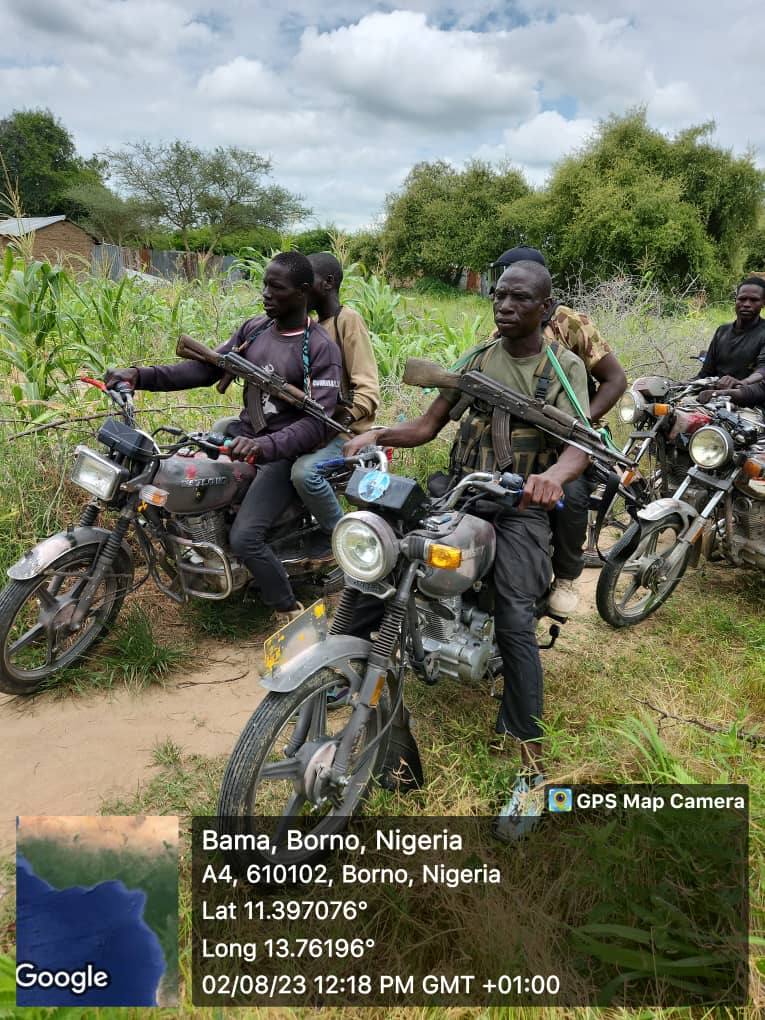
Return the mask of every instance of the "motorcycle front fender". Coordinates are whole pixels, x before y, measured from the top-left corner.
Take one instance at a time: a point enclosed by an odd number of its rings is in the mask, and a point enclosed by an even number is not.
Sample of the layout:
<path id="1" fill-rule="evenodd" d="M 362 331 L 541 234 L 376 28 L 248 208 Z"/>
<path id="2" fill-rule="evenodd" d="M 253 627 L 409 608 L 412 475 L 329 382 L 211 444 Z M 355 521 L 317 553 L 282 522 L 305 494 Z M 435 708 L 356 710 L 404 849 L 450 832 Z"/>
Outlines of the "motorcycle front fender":
<path id="1" fill-rule="evenodd" d="M 327 639 L 316 644 L 293 658 L 283 667 L 276 667 L 261 677 L 260 684 L 269 692 L 286 693 L 295 689 L 315 672 L 338 658 L 347 657 L 366 659 L 369 655 L 371 648 L 371 642 L 362 638 L 345 635 L 331 635 Z"/>
<path id="2" fill-rule="evenodd" d="M 637 511 L 638 519 L 647 523 L 657 521 L 674 514 L 679 514 L 682 519 L 684 529 L 688 527 L 699 515 L 697 510 L 685 501 L 669 497 L 658 499 Z"/>
<path id="3" fill-rule="evenodd" d="M 107 529 L 89 526 L 79 526 L 66 531 L 60 532 L 45 539 L 31 549 L 26 551 L 21 558 L 8 569 L 7 573 L 12 580 L 21 581 L 32 579 L 40 575 L 61 556 L 70 550 L 88 545 L 96 545 L 103 546 L 112 533 Z M 133 556 L 130 548 L 123 540 L 122 553 L 128 557 L 132 566 Z"/>

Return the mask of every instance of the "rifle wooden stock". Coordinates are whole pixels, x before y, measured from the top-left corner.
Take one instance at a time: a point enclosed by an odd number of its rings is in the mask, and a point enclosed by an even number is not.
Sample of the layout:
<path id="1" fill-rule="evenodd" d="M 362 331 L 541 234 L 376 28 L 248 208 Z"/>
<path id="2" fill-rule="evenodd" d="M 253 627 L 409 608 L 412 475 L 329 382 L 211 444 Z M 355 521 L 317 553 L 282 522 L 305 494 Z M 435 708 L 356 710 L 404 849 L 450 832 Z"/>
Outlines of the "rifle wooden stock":
<path id="1" fill-rule="evenodd" d="M 406 363 L 402 381 L 406 384 L 425 388 L 434 387 L 441 387 L 453 389 L 459 389 L 460 385 L 461 375 L 447 371 L 437 363 L 429 359 L 409 357 Z"/>
<path id="2" fill-rule="evenodd" d="M 208 363 L 218 366 L 220 356 L 200 342 L 185 334 L 181 334 L 176 345 L 176 353 L 181 357 Z M 225 393 L 234 378 L 234 374 L 230 372 L 225 372 L 216 385 L 216 390 L 221 394 Z"/>
<path id="3" fill-rule="evenodd" d="M 224 374 L 217 384 L 217 390 L 223 394 L 233 378 L 237 376 L 266 392 L 304 411 L 336 432 L 351 436 L 351 432 L 326 414 L 321 406 L 299 389 L 280 377 L 248 361 L 240 355 L 232 352 L 223 354 L 209 348 L 200 342 L 185 334 L 181 334 L 176 345 L 176 353 L 181 357 L 211 364 L 222 369 Z M 256 428 L 265 426 L 265 420 L 261 423 L 252 422 Z"/>
<path id="4" fill-rule="evenodd" d="M 595 459 L 610 466 L 616 465 L 634 467 L 634 461 L 620 452 L 612 450 L 588 424 L 541 400 L 521 394 L 476 371 L 459 374 L 450 372 L 431 360 L 422 358 L 408 358 L 402 380 L 406 384 L 425 388 L 432 387 L 459 390 L 462 396 L 450 416 L 458 419 L 471 403 L 479 401 L 512 418 L 523 421 L 564 442 L 577 447 Z"/>

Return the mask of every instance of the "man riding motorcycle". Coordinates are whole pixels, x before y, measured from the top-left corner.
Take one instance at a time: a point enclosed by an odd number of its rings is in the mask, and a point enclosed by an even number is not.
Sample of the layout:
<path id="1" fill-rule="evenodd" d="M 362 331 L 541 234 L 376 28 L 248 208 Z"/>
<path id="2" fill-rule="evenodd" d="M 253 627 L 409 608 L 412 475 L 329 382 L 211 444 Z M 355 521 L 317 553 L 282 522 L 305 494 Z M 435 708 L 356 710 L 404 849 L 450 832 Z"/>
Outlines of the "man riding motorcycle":
<path id="1" fill-rule="evenodd" d="M 495 730 L 520 740 L 522 768 L 515 782 L 510 800 L 500 817 L 497 833 L 506 839 L 516 839 L 534 825 L 541 807 L 530 791 L 543 783 L 541 728 L 543 675 L 536 636 L 535 606 L 550 584 L 551 572 L 549 511 L 563 498 L 563 486 L 578 477 L 589 465 L 586 453 L 567 446 L 559 456 L 551 441 L 536 429 L 514 426 L 511 433 L 512 469 L 527 475 L 519 509 L 502 509 L 493 520 L 497 538 L 494 581 L 496 634 L 504 668 L 504 690 Z M 461 371 L 479 370 L 525 394 L 534 395 L 544 377 L 545 401 L 573 415 L 575 411 L 557 376 L 549 371 L 548 342 L 542 336 L 542 323 L 551 306 L 551 278 L 545 267 L 534 261 L 517 262 L 502 274 L 494 294 L 494 314 L 499 336 L 491 346 L 482 345 L 469 355 Z M 398 447 L 416 447 L 433 439 L 447 423 L 460 394 L 444 391 L 420 418 L 354 438 L 345 446 L 346 455 L 353 455 L 369 442 Z M 453 468 L 460 473 L 509 467 L 497 462 L 491 438 L 491 408 L 475 409 L 462 424 L 451 458 Z M 558 345 L 557 357 L 585 413 L 589 410 L 585 368 L 577 357 Z M 353 626 L 367 629 L 375 612 L 367 599 L 365 620 L 360 613 Z"/>
<path id="2" fill-rule="evenodd" d="M 284 566 L 265 541 L 266 532 L 277 522 L 295 495 L 289 478 L 294 460 L 326 443 L 326 427 L 319 421 L 253 386 L 246 386 L 243 396 L 244 404 L 229 451 L 231 459 L 248 460 L 259 465 L 257 473 L 245 496 L 229 535 L 232 552 L 243 561 L 252 574 L 262 602 L 274 608 L 279 622 L 286 622 L 303 610 L 295 596 Z M 318 401 L 329 416 L 335 411 L 341 378 L 341 351 L 321 327 L 307 316 L 308 295 L 313 282 L 313 271 L 308 258 L 294 251 L 277 254 L 268 264 L 263 281 L 263 304 L 266 315 L 247 319 L 217 351 L 235 351 L 254 364 L 271 369 Z M 223 376 L 220 368 L 200 362 L 183 362 L 178 364 L 108 370 L 105 381 L 110 388 L 123 381 L 135 389 L 158 391 L 183 390 L 216 383 Z"/>

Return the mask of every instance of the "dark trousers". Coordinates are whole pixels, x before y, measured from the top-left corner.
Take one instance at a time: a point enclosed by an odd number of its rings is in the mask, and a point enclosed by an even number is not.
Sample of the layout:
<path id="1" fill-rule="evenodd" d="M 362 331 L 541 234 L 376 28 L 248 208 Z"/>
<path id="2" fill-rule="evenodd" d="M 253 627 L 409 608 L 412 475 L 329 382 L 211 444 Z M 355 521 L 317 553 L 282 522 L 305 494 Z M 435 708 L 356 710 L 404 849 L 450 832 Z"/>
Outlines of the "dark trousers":
<path id="1" fill-rule="evenodd" d="M 262 600 L 267 605 L 279 610 L 291 609 L 295 602 L 295 597 L 285 568 L 265 540 L 266 532 L 276 524 L 296 495 L 290 480 L 292 461 L 278 460 L 258 467 L 256 475 L 247 492 L 233 524 L 229 538 L 230 549 L 247 567 L 252 574 Z"/>
<path id="2" fill-rule="evenodd" d="M 496 732 L 510 734 L 522 741 L 539 740 L 543 734 L 539 725 L 543 709 L 543 675 L 536 634 L 536 604 L 549 585 L 551 576 L 549 516 L 545 510 L 530 508 L 524 511 L 504 511 L 494 518 L 497 546 L 494 570 L 496 639 L 503 662 L 504 684 L 502 701 L 496 723 Z M 369 596 L 360 595 L 348 633 L 368 638 L 370 631 L 378 628 L 385 608 L 384 603 Z"/>
<path id="3" fill-rule="evenodd" d="M 563 486 L 564 496 L 564 508 L 550 512 L 553 544 L 553 570 L 557 579 L 576 580 L 582 573 L 584 566 L 583 546 L 586 540 L 590 497 L 597 486 L 598 480 L 594 466 L 590 466 L 580 477 Z"/>
<path id="4" fill-rule="evenodd" d="M 536 603 L 550 585 L 551 573 L 549 516 L 543 509 L 529 508 L 524 511 L 503 511 L 494 518 L 497 543 L 494 571 L 495 593 L 495 631 L 504 671 L 504 684 L 502 700 L 495 727 L 496 733 L 507 733 L 522 741 L 540 740 L 542 733 L 539 723 L 543 709 L 543 675 L 536 633 Z"/>

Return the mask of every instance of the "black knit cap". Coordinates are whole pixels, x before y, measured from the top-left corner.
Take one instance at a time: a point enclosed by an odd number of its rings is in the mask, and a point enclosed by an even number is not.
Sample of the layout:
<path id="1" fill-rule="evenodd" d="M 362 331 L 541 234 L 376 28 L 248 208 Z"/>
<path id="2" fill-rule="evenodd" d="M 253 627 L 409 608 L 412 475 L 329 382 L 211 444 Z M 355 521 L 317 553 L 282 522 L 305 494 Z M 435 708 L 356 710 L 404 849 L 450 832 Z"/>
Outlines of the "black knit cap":
<path id="1" fill-rule="evenodd" d="M 544 266 L 548 265 L 542 253 L 538 250 L 529 246 L 517 246 L 503 252 L 492 264 L 492 267 L 499 266 L 507 266 L 520 261 L 534 261 Z"/>

